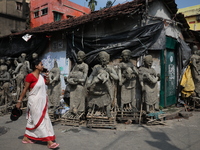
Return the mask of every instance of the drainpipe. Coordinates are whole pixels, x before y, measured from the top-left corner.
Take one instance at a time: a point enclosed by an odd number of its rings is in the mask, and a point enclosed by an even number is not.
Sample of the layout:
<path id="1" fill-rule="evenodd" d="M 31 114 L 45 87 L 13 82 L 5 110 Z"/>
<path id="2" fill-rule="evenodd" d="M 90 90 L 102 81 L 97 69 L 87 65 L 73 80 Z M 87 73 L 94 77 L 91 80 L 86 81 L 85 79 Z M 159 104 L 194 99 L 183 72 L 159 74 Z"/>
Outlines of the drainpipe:
<path id="1" fill-rule="evenodd" d="M 145 25 L 147 25 L 147 21 L 148 11 L 148 0 L 146 0 L 145 7 L 145 17 L 146 21 L 145 19 Z"/>

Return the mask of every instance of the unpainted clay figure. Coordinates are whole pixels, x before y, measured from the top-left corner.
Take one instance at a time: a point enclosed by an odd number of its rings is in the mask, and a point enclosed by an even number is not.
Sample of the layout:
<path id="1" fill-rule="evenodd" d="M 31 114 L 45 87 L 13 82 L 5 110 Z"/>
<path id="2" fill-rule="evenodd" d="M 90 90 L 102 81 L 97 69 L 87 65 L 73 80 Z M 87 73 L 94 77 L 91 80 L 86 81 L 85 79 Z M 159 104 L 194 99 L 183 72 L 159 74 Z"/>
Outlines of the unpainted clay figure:
<path id="1" fill-rule="evenodd" d="M 33 53 L 32 56 L 33 61 L 34 60 L 38 59 L 38 54 L 37 53 Z"/>
<path id="2" fill-rule="evenodd" d="M 11 88 L 10 80 L 11 78 L 9 72 L 7 70 L 7 66 L 5 65 L 6 66 L 1 66 L 0 79 L 1 96 L 0 105 L 5 104 L 7 104 L 9 100 L 10 92 L 10 86 Z"/>
<path id="3" fill-rule="evenodd" d="M 195 45 L 194 47 L 193 45 L 193 49 L 194 53 L 191 57 L 191 67 L 192 77 L 194 82 L 195 88 L 195 93 L 197 97 L 200 97 L 200 50 L 197 49 L 199 48 Z"/>
<path id="4" fill-rule="evenodd" d="M 113 67 L 114 66 L 109 65 L 110 57 L 110 55 L 106 52 L 103 51 L 98 54 L 98 59 L 99 57 L 100 64 L 95 65 L 91 74 L 88 79 L 87 85 L 89 86 L 89 92 L 88 99 L 89 103 L 88 105 L 89 109 L 89 113 L 91 113 L 94 106 L 98 106 L 99 110 L 105 108 L 107 117 L 111 117 L 111 103 L 114 98 L 114 88 L 112 82 L 114 80 L 118 80 L 118 76 L 116 72 Z M 96 80 L 98 82 L 95 82 L 94 86 L 91 86 L 91 83 L 95 81 L 92 80 Z M 109 78 L 107 77 L 108 75 L 109 77 Z"/>
<path id="5" fill-rule="evenodd" d="M 77 54 L 77 62 L 70 73 L 67 79 L 68 85 L 69 83 L 70 95 L 70 108 L 69 112 L 75 114 L 79 114 L 83 112 L 85 112 L 85 100 L 87 91 L 86 90 L 85 84 L 87 79 L 88 71 L 88 66 L 85 62 L 84 64 L 85 54 L 83 51 L 79 51 Z"/>
<path id="6" fill-rule="evenodd" d="M 61 87 L 60 74 L 60 70 L 58 66 L 56 59 L 54 62 L 54 66 L 49 72 L 49 76 L 50 82 L 48 86 L 48 90 L 49 102 L 49 107 L 54 109 L 53 110 L 53 111 L 59 106 L 61 93 Z"/>
<path id="7" fill-rule="evenodd" d="M 30 65 L 29 61 L 26 60 L 26 54 L 24 53 L 22 53 L 18 60 L 19 61 L 15 60 L 15 62 L 14 62 L 17 67 L 16 67 L 14 72 L 12 73 L 16 76 L 13 78 L 16 80 L 17 88 L 17 99 L 18 97 L 21 92 L 21 91 L 23 88 L 25 76 L 33 70 L 30 69 Z"/>
<path id="8" fill-rule="evenodd" d="M 100 83 L 105 84 L 106 87 L 109 93 L 111 99 L 113 99 L 113 95 L 112 90 L 108 89 L 110 88 L 109 82 L 107 82 L 109 79 L 109 73 L 107 72 L 103 69 L 99 68 L 98 73 L 99 74 L 95 77 L 93 79 L 90 85 L 87 86 L 90 87 L 90 90 L 93 90 L 94 86 L 95 88 L 96 83 Z"/>
<path id="9" fill-rule="evenodd" d="M 141 84 L 142 90 L 142 94 L 143 100 L 146 105 L 146 111 L 148 112 L 156 110 L 159 110 L 159 103 L 158 86 L 157 82 L 159 81 L 160 77 L 160 75 L 158 74 L 156 74 L 156 72 L 152 67 L 153 60 L 151 55 L 148 55 L 144 57 L 144 66 L 139 68 L 139 79 Z"/>
<path id="10" fill-rule="evenodd" d="M 122 61 L 119 65 L 119 84 L 121 87 L 121 110 L 123 110 L 124 105 L 128 105 L 128 107 L 130 107 L 134 109 L 136 109 L 136 100 L 135 96 L 136 84 L 136 80 L 138 76 L 138 70 L 133 64 L 130 60 L 131 56 L 131 51 L 127 49 L 125 50 L 123 50 L 121 55 L 122 59 Z"/>
<path id="11" fill-rule="evenodd" d="M 14 66 L 13 66 L 11 58 L 7 58 L 5 64 L 6 62 L 7 68 L 8 66 L 8 71 L 10 74 L 11 76 L 13 74 L 14 70 Z"/>

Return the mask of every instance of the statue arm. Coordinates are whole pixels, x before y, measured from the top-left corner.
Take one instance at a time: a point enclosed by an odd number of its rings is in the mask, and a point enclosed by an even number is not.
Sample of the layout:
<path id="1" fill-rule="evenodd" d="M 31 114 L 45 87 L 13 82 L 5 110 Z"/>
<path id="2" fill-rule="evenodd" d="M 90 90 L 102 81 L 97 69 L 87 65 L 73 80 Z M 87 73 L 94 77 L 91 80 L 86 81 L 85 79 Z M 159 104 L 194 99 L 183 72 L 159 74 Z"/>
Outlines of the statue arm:
<path id="1" fill-rule="evenodd" d="M 69 79 L 72 78 L 72 76 L 76 69 L 77 65 L 76 63 L 75 65 L 71 70 L 69 73 L 68 78 L 67 76 L 67 80 L 71 80 Z"/>
<path id="2" fill-rule="evenodd" d="M 17 74 L 19 71 L 19 70 L 23 64 L 21 63 L 17 63 L 17 66 L 14 71 L 13 74 Z"/>
<path id="3" fill-rule="evenodd" d="M 14 61 L 15 66 L 18 66 L 19 63 L 16 58 Z"/>
<path id="4" fill-rule="evenodd" d="M 153 75 L 148 74 L 147 77 L 148 81 L 151 83 L 156 84 L 158 80 L 158 77 Z"/>
<path id="5" fill-rule="evenodd" d="M 122 79 L 121 68 L 119 68 L 118 72 L 119 82 L 120 87 L 122 84 Z"/>
<path id="6" fill-rule="evenodd" d="M 84 83 L 86 80 L 88 72 L 88 65 L 85 65 L 83 72 L 83 78 L 80 78 L 78 81 L 82 83 Z"/>
<path id="7" fill-rule="evenodd" d="M 30 67 L 30 65 L 29 61 L 26 61 L 27 68 L 30 73 L 32 70 Z"/>
<path id="8" fill-rule="evenodd" d="M 6 76 L 4 78 L 0 78 L 0 81 L 10 81 L 11 78 L 9 73 L 6 73 Z"/>
<path id="9" fill-rule="evenodd" d="M 191 63 L 197 73 L 200 74 L 197 68 L 196 59 L 192 57 L 191 59 Z"/>
<path id="10" fill-rule="evenodd" d="M 114 80 L 119 80 L 119 78 L 115 70 L 113 69 L 115 68 L 108 67 L 110 68 L 106 68 L 108 69 L 106 70 Z"/>
<path id="11" fill-rule="evenodd" d="M 53 73 L 53 78 L 52 82 L 55 81 L 59 81 L 60 79 L 60 69 L 58 69 L 55 71 L 54 69 L 55 73 Z"/>
<path id="12" fill-rule="evenodd" d="M 97 73 L 97 69 L 94 67 L 92 72 L 90 76 L 88 77 L 87 84 L 91 84 L 93 80 L 93 79 Z"/>
<path id="13" fill-rule="evenodd" d="M 141 69 L 139 69 L 138 71 L 139 75 L 138 73 L 139 77 L 139 81 L 142 88 L 142 91 L 145 91 L 144 87 L 143 76 L 143 72 L 145 72 Z"/>
<path id="14" fill-rule="evenodd" d="M 137 68 L 134 66 L 133 67 L 133 71 L 134 71 L 137 76 L 138 74 L 139 73 Z"/>
<path id="15" fill-rule="evenodd" d="M 65 81 L 70 84 L 75 85 L 73 84 L 77 84 L 77 80 L 75 83 L 74 79 L 75 80 L 72 76 L 76 69 L 76 64 L 69 73 L 68 78 L 67 76 Z"/>

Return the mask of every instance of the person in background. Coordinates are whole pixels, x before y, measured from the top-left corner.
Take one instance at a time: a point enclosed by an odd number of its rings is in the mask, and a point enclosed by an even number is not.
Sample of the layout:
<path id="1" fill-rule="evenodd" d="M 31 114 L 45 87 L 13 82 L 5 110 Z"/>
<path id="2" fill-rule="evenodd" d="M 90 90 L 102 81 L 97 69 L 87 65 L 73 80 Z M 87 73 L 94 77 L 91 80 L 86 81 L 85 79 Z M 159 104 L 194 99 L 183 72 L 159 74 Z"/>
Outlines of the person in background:
<path id="1" fill-rule="evenodd" d="M 18 100 L 16 106 L 19 109 L 21 106 L 22 101 L 28 90 L 29 90 L 29 93 L 27 107 L 28 107 L 27 112 L 27 123 L 26 127 L 25 134 L 22 140 L 22 143 L 26 144 L 27 143 L 35 143 L 31 140 L 38 141 L 36 140 L 41 141 L 47 142 L 47 147 L 53 149 L 58 147 L 60 145 L 57 143 L 53 142 L 55 139 L 54 131 L 48 113 L 48 99 L 47 97 L 45 84 L 49 84 L 48 73 L 47 71 L 46 76 L 47 77 L 43 77 L 40 73 L 43 71 L 44 67 L 41 61 L 37 59 L 32 62 L 32 66 L 33 72 L 29 73 L 26 77 L 25 79 L 25 83 L 23 91 L 22 91 Z"/>

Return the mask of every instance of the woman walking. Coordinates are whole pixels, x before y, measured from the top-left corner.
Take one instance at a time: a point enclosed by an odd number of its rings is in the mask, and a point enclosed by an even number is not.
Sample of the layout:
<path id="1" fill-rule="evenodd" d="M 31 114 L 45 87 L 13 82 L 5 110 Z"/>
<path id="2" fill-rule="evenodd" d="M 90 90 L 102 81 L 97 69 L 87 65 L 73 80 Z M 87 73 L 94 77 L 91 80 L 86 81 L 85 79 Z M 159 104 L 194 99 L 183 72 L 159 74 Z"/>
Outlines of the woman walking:
<path id="1" fill-rule="evenodd" d="M 49 83 L 48 74 L 49 73 L 46 73 L 46 77 L 43 77 L 40 73 L 43 71 L 44 67 L 41 61 L 37 59 L 32 62 L 32 66 L 33 72 L 27 75 L 25 79 L 25 85 L 23 90 L 17 102 L 16 107 L 19 108 L 21 107 L 22 100 L 26 94 L 27 90 L 29 90 L 28 102 L 27 105 L 28 109 L 27 114 L 27 122 L 26 129 L 24 137 L 22 141 L 22 143 L 26 144 L 27 143 L 34 143 L 32 140 L 44 141 L 47 142 L 47 147 L 53 149 L 58 147 L 59 145 L 58 143 L 54 143 L 55 137 L 54 132 L 51 121 L 48 114 L 48 100 L 46 92 L 46 85 L 44 85 Z"/>

